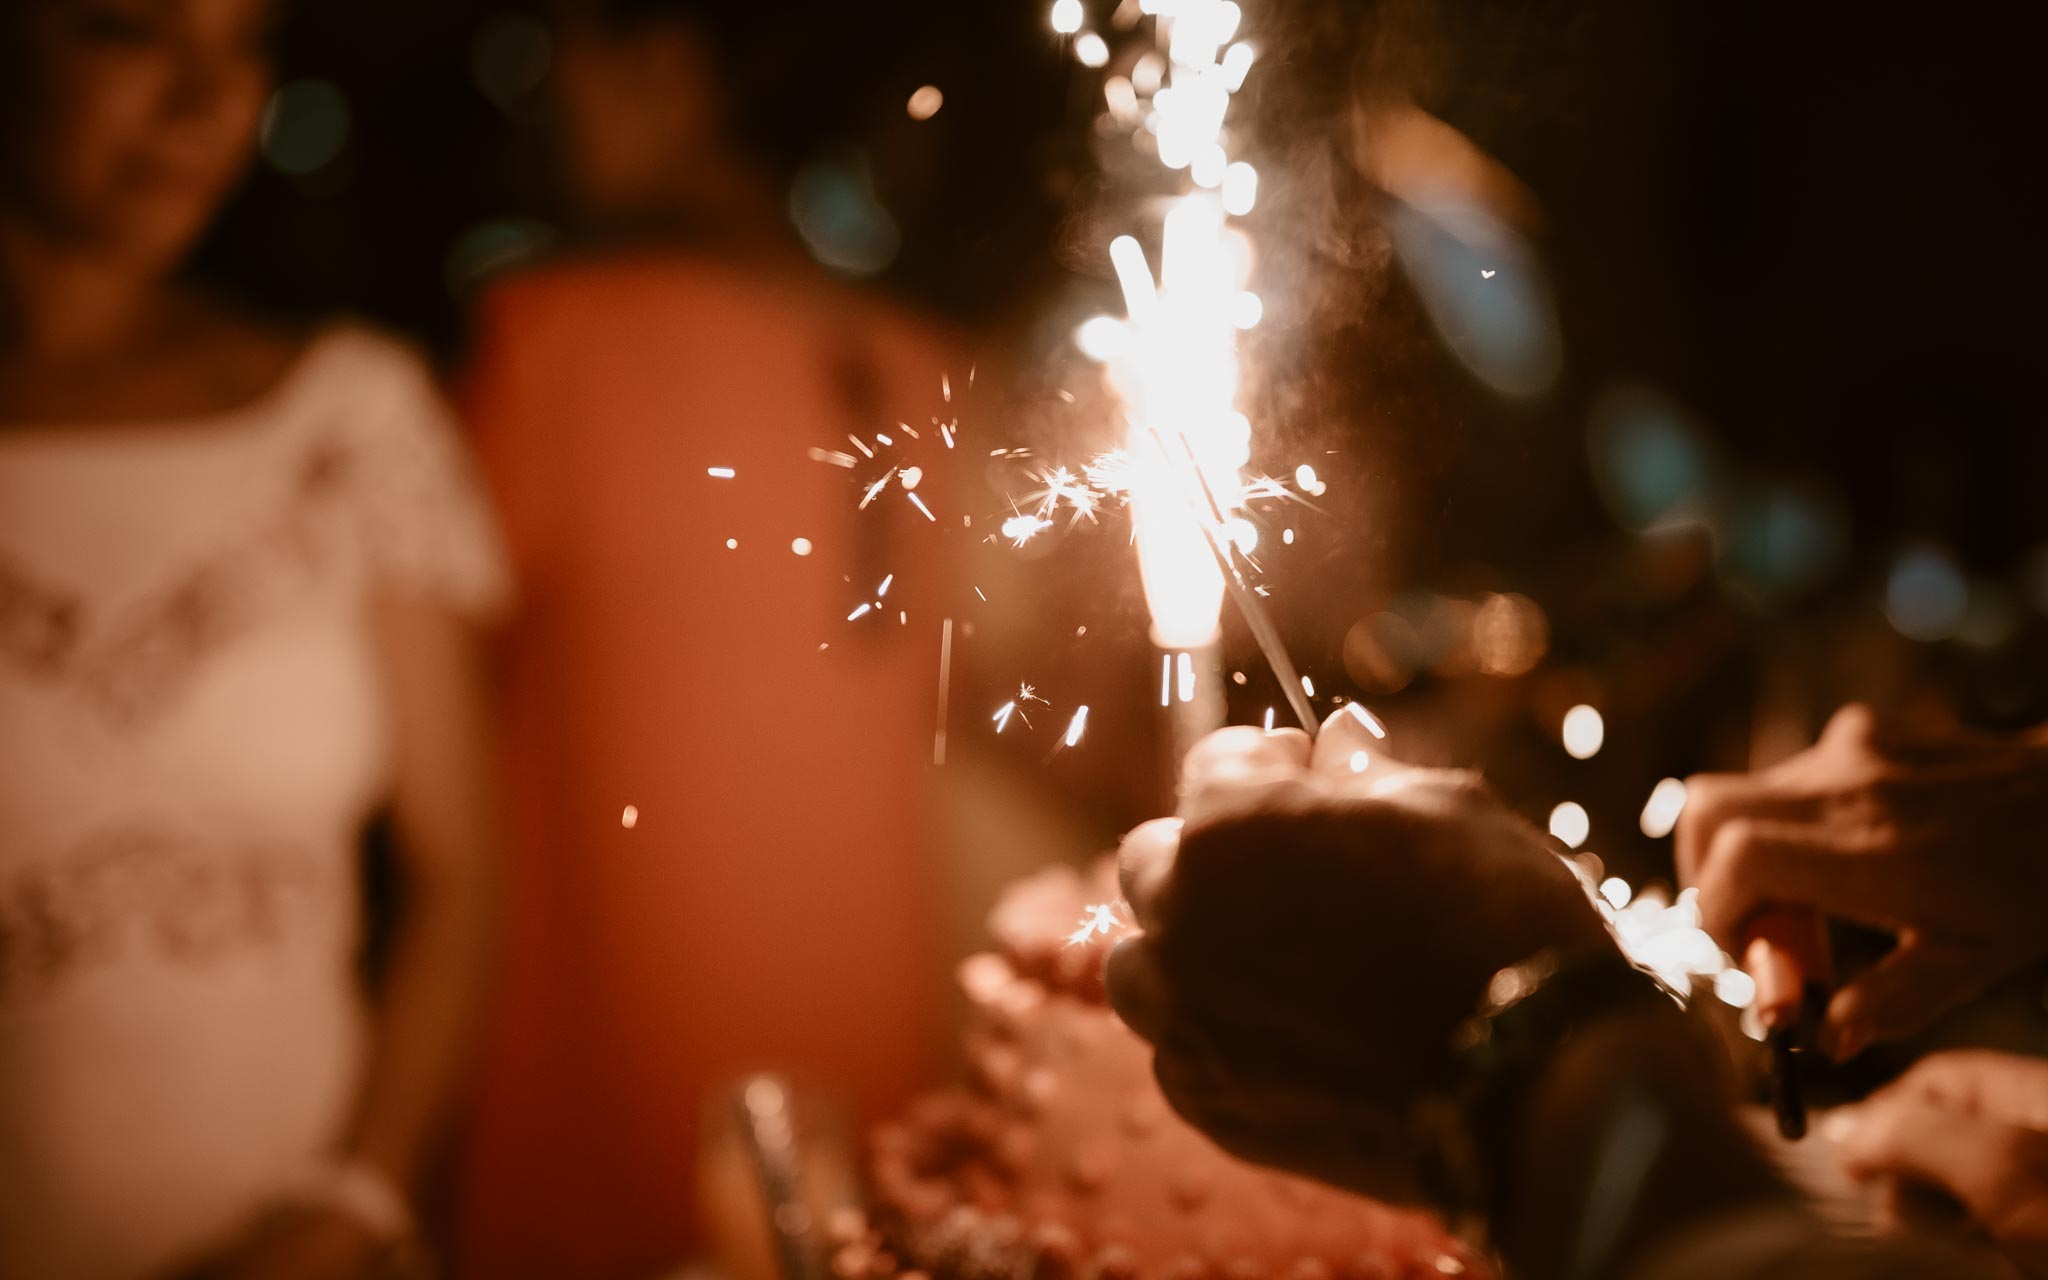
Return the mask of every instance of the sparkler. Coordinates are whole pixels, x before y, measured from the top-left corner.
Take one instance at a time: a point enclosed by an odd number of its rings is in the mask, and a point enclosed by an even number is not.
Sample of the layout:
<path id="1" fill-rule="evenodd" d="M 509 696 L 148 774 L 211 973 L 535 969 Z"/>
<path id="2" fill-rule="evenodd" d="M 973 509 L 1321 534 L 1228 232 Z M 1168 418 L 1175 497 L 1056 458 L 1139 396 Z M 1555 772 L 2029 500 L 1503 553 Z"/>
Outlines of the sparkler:
<path id="1" fill-rule="evenodd" d="M 1081 350 L 1104 363 L 1127 420 L 1120 481 L 1131 508 L 1140 573 L 1163 666 L 1162 704 L 1169 714 L 1175 758 L 1224 718 L 1218 645 L 1222 598 L 1229 592 L 1273 665 L 1305 727 L 1314 732 L 1313 712 L 1294 692 L 1293 670 L 1278 636 L 1234 562 L 1250 539 L 1231 536 L 1248 496 L 1242 470 L 1248 461 L 1252 424 L 1235 406 L 1239 385 L 1236 333 L 1259 323 L 1264 304 L 1246 288 L 1252 260 L 1250 240 L 1229 221 L 1250 212 L 1256 201 L 1257 173 L 1249 164 L 1229 158 L 1226 115 L 1255 58 L 1249 45 L 1233 41 L 1242 13 L 1234 0 L 1141 0 L 1140 9 L 1153 15 L 1165 68 L 1143 104 L 1132 81 L 1114 81 L 1133 95 L 1126 112 L 1151 134 L 1162 166 L 1187 175 L 1183 192 L 1169 202 L 1162 224 L 1158 276 L 1138 239 L 1120 234 L 1108 250 L 1124 299 L 1127 318 L 1093 317 L 1076 332 Z M 1051 15 L 1055 31 L 1081 33 L 1085 16 L 1076 0 L 1058 0 Z"/>

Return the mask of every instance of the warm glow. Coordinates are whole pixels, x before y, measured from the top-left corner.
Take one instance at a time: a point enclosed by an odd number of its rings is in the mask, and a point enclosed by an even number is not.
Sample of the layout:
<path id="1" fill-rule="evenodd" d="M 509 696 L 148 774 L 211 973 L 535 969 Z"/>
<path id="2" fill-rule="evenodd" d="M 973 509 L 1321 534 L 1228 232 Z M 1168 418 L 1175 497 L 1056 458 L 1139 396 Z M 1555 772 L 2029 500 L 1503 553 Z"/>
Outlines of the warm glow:
<path id="1" fill-rule="evenodd" d="M 944 101 L 943 91 L 933 85 L 923 85 L 913 92 L 906 105 L 907 114 L 914 120 L 922 121 L 930 119 L 942 108 Z"/>

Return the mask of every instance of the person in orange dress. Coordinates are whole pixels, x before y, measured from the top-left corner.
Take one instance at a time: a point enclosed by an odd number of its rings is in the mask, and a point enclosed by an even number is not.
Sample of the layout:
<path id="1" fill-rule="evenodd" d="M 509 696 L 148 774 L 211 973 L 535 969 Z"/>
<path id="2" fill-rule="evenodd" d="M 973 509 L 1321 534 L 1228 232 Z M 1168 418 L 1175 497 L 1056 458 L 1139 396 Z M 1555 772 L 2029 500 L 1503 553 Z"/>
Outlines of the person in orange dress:
<path id="1" fill-rule="evenodd" d="M 495 287 L 481 303 L 465 400 L 520 577 L 521 611 L 506 640 L 508 914 L 497 1008 L 479 1079 L 458 1211 L 462 1271 L 488 1277 L 645 1276 L 705 1250 L 697 1174 L 708 1102 L 740 1072 L 769 1067 L 824 1087 L 861 1116 L 878 1115 L 932 1076 L 943 987 L 936 954 L 927 806 L 938 655 L 939 526 L 907 502 L 902 478 L 862 511 L 863 480 L 880 472 L 850 444 L 944 415 L 945 344 L 917 320 L 833 282 L 800 251 L 766 171 L 727 138 L 705 28 L 677 16 L 584 12 L 564 21 L 557 67 L 575 192 L 591 219 L 634 230 L 627 244 L 527 272 Z"/>

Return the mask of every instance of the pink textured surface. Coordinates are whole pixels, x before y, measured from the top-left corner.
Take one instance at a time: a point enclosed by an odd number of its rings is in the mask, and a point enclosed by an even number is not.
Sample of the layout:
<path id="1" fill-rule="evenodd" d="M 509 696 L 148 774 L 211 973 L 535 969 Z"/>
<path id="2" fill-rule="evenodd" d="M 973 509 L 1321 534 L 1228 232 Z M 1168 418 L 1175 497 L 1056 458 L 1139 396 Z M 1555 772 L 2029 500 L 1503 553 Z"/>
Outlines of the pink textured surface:
<path id="1" fill-rule="evenodd" d="M 872 1228 L 845 1231 L 834 1263 L 841 1280 L 869 1280 L 911 1272 L 975 1280 L 1080 1277 L 1180 1280 L 1346 1280 L 1478 1274 L 1484 1267 L 1447 1237 L 1434 1219 L 1238 1161 L 1172 1114 L 1152 1079 L 1149 1049 L 1101 1002 L 1100 960 L 1114 939 L 1097 935 L 1079 946 L 1066 942 L 1091 904 L 1115 901 L 1114 879 L 1101 866 L 1085 877 L 1064 867 L 1041 872 L 1011 889 L 990 920 L 1001 952 L 971 957 L 959 974 L 975 1009 L 968 1038 L 968 1085 L 925 1097 L 874 1136 L 872 1174 L 877 1206 Z"/>

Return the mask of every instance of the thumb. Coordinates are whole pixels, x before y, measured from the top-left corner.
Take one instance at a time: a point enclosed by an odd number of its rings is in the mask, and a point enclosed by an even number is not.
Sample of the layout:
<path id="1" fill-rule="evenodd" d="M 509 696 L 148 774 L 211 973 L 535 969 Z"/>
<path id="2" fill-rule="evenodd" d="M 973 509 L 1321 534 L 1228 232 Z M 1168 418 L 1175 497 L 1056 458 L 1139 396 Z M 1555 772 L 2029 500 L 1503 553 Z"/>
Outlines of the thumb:
<path id="1" fill-rule="evenodd" d="M 1900 1039 L 1919 1032 L 1941 1014 L 1973 997 L 1998 976 L 1996 968 L 1980 951 L 1972 947 L 1928 943 L 1919 933 L 1902 933 L 1897 946 L 1874 965 L 1841 988 L 1831 999 L 1820 1035 L 1822 1046 L 1837 1062 L 1852 1058 L 1874 1041 Z"/>

